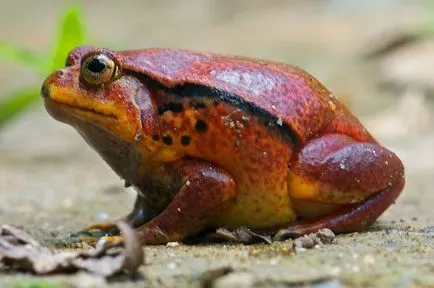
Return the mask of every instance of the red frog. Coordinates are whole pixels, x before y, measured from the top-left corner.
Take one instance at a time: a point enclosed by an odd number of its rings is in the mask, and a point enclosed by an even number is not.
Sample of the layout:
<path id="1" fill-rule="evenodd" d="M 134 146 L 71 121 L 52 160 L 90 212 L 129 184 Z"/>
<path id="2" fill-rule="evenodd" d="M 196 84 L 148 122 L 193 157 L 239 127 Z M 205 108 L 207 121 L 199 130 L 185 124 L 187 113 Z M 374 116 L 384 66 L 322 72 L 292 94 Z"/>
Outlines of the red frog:
<path id="1" fill-rule="evenodd" d="M 298 236 L 326 227 L 337 233 L 359 231 L 374 222 L 398 197 L 404 186 L 404 168 L 399 158 L 392 152 L 380 145 L 342 103 L 314 77 L 299 68 L 276 62 L 175 49 L 148 49 L 132 51 L 116 51 L 86 47 L 75 48 L 69 55 L 65 68 L 53 72 L 43 84 L 42 93 L 47 111 L 56 119 L 73 126 L 127 184 L 135 187 L 138 192 L 134 210 L 124 219 L 136 229 L 143 244 L 159 244 L 187 239 L 209 229 L 246 227 L 255 231 L 277 232 L 276 239 Z M 111 226 L 103 224 L 93 226 L 107 231 Z"/>

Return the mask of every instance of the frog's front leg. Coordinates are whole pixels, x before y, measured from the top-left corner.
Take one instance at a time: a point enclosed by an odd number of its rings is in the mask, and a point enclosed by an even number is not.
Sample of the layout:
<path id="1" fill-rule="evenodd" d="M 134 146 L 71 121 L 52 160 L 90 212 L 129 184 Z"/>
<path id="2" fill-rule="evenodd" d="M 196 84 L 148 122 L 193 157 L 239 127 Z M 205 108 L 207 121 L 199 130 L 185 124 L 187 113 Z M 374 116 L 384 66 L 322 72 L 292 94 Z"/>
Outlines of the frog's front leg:
<path id="1" fill-rule="evenodd" d="M 116 221 L 111 221 L 105 222 L 95 223 L 87 227 L 83 232 L 86 235 L 88 230 L 89 232 L 93 231 L 95 232 L 90 234 L 101 235 L 107 234 L 114 235 L 119 234 L 119 231 L 116 225 L 117 221 L 123 221 L 130 225 L 131 227 L 136 228 L 141 226 L 149 221 L 156 216 L 156 213 L 152 212 L 156 209 L 151 209 L 148 204 L 144 197 L 138 194 L 134 206 L 133 211 L 126 216 Z"/>
<path id="2" fill-rule="evenodd" d="M 375 221 L 398 197 L 404 186 L 404 168 L 400 160 L 394 153 L 375 143 L 363 143 L 357 142 L 344 135 L 330 134 L 310 141 L 300 150 L 294 160 L 290 165 L 289 184 L 289 193 L 295 204 L 296 209 L 303 215 L 303 209 L 308 210 L 307 214 L 316 209 L 319 211 L 324 207 L 332 208 L 333 212 L 315 215 L 313 219 L 303 220 L 281 230 L 275 237 L 279 239 L 298 236 L 316 231 L 323 228 L 328 228 L 337 233 L 353 232 L 361 230 Z"/>
<path id="3" fill-rule="evenodd" d="M 126 216 L 120 219 L 120 220 L 95 223 L 90 225 L 83 230 L 77 232 L 72 235 L 78 236 L 79 241 L 96 242 L 100 238 L 109 235 L 110 237 L 105 239 L 114 242 L 118 241 L 120 232 L 117 226 L 117 222 L 121 221 L 125 222 L 133 228 L 136 228 L 146 223 L 150 220 L 155 217 L 156 214 L 151 212 L 154 210 L 148 208 L 148 205 L 144 198 L 138 193 L 135 203 L 133 211 Z"/>
<path id="4" fill-rule="evenodd" d="M 187 237 L 193 236 L 207 227 L 211 221 L 225 209 L 235 197 L 236 193 L 235 181 L 227 172 L 210 163 L 190 160 L 177 164 L 175 168 L 182 177 L 182 185 L 179 191 L 175 195 L 171 203 L 157 216 L 147 223 L 137 229 L 141 240 L 142 244 L 161 244 L 173 241 L 180 241 Z"/>

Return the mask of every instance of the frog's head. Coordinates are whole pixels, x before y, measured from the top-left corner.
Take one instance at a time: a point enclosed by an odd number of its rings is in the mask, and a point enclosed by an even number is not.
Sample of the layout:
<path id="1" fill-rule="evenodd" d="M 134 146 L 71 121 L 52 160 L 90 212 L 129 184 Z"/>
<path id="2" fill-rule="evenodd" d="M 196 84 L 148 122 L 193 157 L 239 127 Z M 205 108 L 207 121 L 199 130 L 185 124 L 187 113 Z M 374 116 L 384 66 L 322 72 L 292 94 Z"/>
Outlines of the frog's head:
<path id="1" fill-rule="evenodd" d="M 107 132 L 118 139 L 131 143 L 137 143 L 143 141 L 145 136 L 151 137 L 157 128 L 155 119 L 157 115 L 149 92 L 137 75 L 123 70 L 121 56 L 116 52 L 104 49 L 96 49 L 88 47 L 80 47 L 73 50 L 68 56 L 65 68 L 57 70 L 50 75 L 45 81 L 42 88 L 42 93 L 47 111 L 56 119 L 74 126 L 86 139 L 89 133 L 87 127 L 91 126 Z"/>

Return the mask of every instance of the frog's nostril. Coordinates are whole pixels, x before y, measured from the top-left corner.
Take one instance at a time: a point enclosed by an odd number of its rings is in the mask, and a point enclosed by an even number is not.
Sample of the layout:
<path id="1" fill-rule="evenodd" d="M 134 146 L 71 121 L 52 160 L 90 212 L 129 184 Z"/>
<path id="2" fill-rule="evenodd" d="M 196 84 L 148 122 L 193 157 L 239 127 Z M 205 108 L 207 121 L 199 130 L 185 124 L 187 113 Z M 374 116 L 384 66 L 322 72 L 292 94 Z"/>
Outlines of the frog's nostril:
<path id="1" fill-rule="evenodd" d="M 42 86 L 41 90 L 41 94 L 43 98 L 49 98 L 49 91 L 45 84 L 45 82 Z"/>

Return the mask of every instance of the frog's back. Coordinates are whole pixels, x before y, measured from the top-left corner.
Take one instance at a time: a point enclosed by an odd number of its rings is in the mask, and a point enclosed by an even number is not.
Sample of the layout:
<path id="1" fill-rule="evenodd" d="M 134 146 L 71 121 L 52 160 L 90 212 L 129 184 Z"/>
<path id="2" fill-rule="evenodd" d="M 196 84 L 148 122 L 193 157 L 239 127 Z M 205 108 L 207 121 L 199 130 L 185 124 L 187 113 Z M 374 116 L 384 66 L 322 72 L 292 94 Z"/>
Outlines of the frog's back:
<path id="1" fill-rule="evenodd" d="M 159 110 L 162 135 L 164 161 L 172 161 L 185 155 L 213 163 L 226 170 L 235 178 L 237 185 L 237 200 L 220 218 L 216 219 L 216 225 L 231 227 L 246 225 L 250 227 L 266 227 L 271 223 L 289 223 L 295 219 L 295 212 L 288 194 L 287 183 L 288 168 L 295 146 L 301 147 L 304 142 L 328 129 L 330 132 L 341 131 L 348 134 L 348 125 L 354 125 L 354 138 L 362 142 L 368 134 L 359 133 L 359 123 L 322 84 L 306 72 L 298 68 L 284 64 L 239 57 L 235 57 L 173 49 L 148 49 L 136 51 L 120 52 L 124 70 L 143 75 L 157 87 L 156 99 Z"/>
<path id="2" fill-rule="evenodd" d="M 308 73 L 296 67 L 285 64 L 241 57 L 226 56 L 208 53 L 201 53 L 176 49 L 147 49 L 143 50 L 121 52 L 124 68 L 141 73 L 169 88 L 184 87 L 189 85 L 207 87 L 219 97 L 231 103 L 242 105 L 252 113 L 259 114 L 269 121 L 269 126 L 276 126 L 293 141 L 304 142 L 332 123 L 334 118 L 340 118 L 339 125 L 354 125 L 360 128 L 360 124 L 330 92 L 317 80 Z M 371 138 L 369 134 L 361 134 L 355 131 L 355 135 L 350 135 L 360 141 L 365 141 Z M 330 130 L 339 129 L 335 124 Z M 352 129 L 344 129 L 348 133 Z"/>

